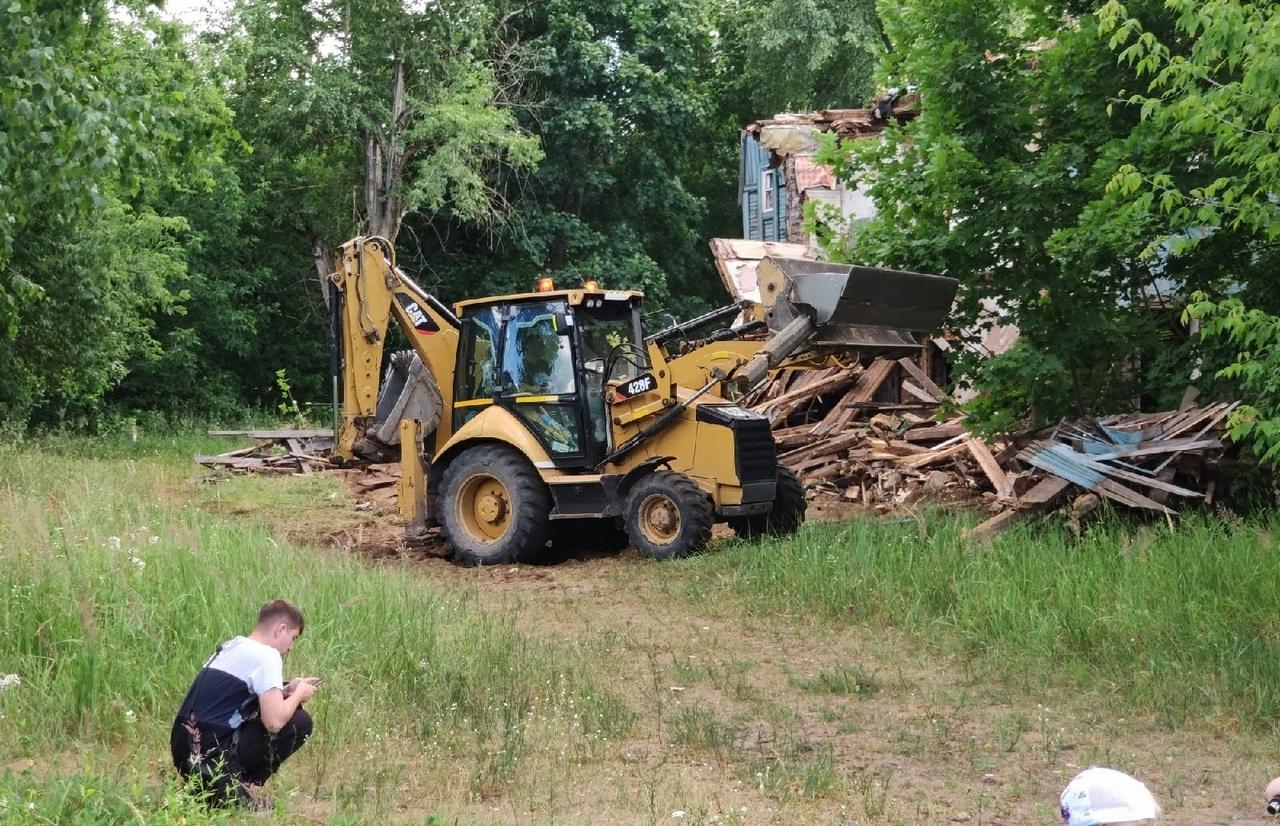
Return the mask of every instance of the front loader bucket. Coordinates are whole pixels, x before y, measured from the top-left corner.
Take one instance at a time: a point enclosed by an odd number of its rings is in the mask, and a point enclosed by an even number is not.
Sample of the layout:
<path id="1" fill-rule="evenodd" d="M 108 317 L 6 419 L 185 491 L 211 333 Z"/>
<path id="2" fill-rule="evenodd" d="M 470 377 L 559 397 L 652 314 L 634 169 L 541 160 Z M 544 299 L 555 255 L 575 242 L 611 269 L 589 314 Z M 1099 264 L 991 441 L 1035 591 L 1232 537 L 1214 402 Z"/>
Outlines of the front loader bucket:
<path id="1" fill-rule="evenodd" d="M 401 351 L 392 354 L 384 377 L 376 411 L 376 423 L 369 434 L 384 445 L 396 446 L 400 443 L 399 430 L 400 422 L 407 417 L 423 422 L 423 434 L 432 432 L 440 420 L 443 410 L 441 395 L 435 380 L 418 356 L 413 351 Z"/>
<path id="2" fill-rule="evenodd" d="M 919 347 L 911 333 L 937 330 L 948 317 L 959 283 L 954 279 L 935 275 L 799 259 L 766 256 L 757 270 L 766 323 L 772 331 L 779 332 L 798 317 L 808 317 L 816 328 L 810 344 L 878 351 Z"/>

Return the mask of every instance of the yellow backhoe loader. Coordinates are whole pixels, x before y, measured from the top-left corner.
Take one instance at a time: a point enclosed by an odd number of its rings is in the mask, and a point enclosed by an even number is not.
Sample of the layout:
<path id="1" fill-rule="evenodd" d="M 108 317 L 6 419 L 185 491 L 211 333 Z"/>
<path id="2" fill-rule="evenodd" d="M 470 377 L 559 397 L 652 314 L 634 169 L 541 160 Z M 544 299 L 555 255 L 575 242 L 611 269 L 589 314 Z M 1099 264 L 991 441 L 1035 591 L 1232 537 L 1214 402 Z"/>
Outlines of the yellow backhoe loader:
<path id="1" fill-rule="evenodd" d="M 534 292 L 458 302 L 451 311 L 396 267 L 393 245 L 381 237 L 359 237 L 339 247 L 330 290 L 335 406 L 341 397 L 335 455 L 341 461 L 401 462 L 399 505 L 411 534 L 439 524 L 460 563 L 498 564 L 537 554 L 544 546 L 577 536 L 602 547 L 627 542 L 655 558 L 683 557 L 704 547 L 716 521 L 726 521 L 741 535 L 792 533 L 803 522 L 806 498 L 798 478 L 778 465 L 769 422 L 724 397 L 758 384 L 774 366 L 804 346 L 910 347 L 910 332 L 937 328 L 949 310 L 957 284 L 942 277 L 778 258 L 761 266 L 764 303 L 748 310 L 766 337 L 747 341 L 730 331 L 688 346 L 689 327 L 644 339 L 640 322 L 641 293 L 604 289 L 592 280 L 575 289 L 557 289 L 543 278 Z M 392 318 L 408 338 L 413 354 L 394 354 L 383 378 L 383 349 Z M 683 352 L 675 353 L 674 337 L 686 341 Z"/>

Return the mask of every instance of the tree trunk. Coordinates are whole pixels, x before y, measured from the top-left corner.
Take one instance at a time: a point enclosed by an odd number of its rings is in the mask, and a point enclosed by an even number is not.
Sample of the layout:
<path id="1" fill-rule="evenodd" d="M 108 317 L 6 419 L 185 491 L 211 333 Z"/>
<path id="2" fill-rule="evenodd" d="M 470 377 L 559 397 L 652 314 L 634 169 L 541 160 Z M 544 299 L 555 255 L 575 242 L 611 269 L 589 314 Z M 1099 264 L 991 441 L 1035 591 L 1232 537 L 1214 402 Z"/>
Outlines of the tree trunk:
<path id="1" fill-rule="evenodd" d="M 404 147 L 398 142 L 405 117 L 405 72 L 403 62 L 397 62 L 395 68 L 391 116 L 383 135 L 371 128 L 365 137 L 365 199 L 368 234 L 382 236 L 394 243 L 405 212 L 402 199 L 397 195 L 402 183 L 404 166 L 407 159 Z"/>
<path id="2" fill-rule="evenodd" d="M 328 287 L 330 282 L 328 276 L 332 273 L 334 261 L 332 248 L 321 236 L 315 236 L 312 242 L 313 258 L 317 271 L 320 290 L 325 306 L 328 307 L 330 294 Z"/>

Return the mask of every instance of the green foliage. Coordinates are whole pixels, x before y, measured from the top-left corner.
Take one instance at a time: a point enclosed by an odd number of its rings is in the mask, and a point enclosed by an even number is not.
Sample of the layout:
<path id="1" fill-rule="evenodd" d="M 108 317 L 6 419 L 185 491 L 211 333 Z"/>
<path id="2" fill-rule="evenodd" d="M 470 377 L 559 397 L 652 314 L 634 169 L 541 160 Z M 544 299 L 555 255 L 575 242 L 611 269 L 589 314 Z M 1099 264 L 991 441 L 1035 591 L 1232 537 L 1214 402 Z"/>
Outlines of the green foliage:
<path id="1" fill-rule="evenodd" d="M 1153 230 L 1144 254 L 1150 257 L 1165 251 L 1182 259 L 1216 256 L 1217 279 L 1193 297 L 1185 315 L 1202 320 L 1204 339 L 1232 345 L 1225 359 L 1210 359 L 1205 368 L 1238 387 L 1247 401 L 1231 418 L 1232 437 L 1246 441 L 1267 462 L 1280 457 L 1280 387 L 1276 380 L 1280 301 L 1280 284 L 1274 276 L 1280 261 L 1280 216 L 1275 193 L 1280 190 L 1280 108 L 1274 104 L 1280 94 L 1280 16 L 1273 5 L 1221 0 L 1203 3 L 1169 0 L 1164 7 L 1175 23 L 1172 31 L 1162 30 L 1142 8 L 1131 9 L 1113 0 L 1098 10 L 1099 19 L 1122 63 L 1132 67 L 1146 83 L 1146 92 L 1129 95 L 1128 104 L 1139 107 L 1144 124 L 1188 160 L 1189 173 L 1175 174 L 1145 158 L 1120 166 L 1108 184 L 1108 192 L 1125 213 L 1139 211 L 1152 217 Z"/>
<path id="2" fill-rule="evenodd" d="M 644 289 L 656 307 L 694 291 L 683 288 L 699 278 L 710 281 L 710 259 L 698 230 L 706 206 L 687 189 L 682 176 L 708 135 L 704 125 L 709 103 L 704 83 L 712 52 L 704 4 L 695 0 L 638 0 L 609 4 L 572 0 L 554 0 L 532 8 L 514 24 L 531 58 L 530 97 L 525 123 L 540 137 L 546 156 L 533 178 L 503 241 L 522 263 L 517 280 L 523 289 L 544 270 L 568 285 L 594 276 L 610 287 Z"/>
<path id="3" fill-rule="evenodd" d="M 1201 320 L 1201 335 L 1210 339 L 1223 339 L 1235 346 L 1234 360 L 1219 370 L 1217 376 L 1235 382 L 1251 402 L 1234 409 L 1228 422 L 1231 439 L 1248 444 L 1263 462 L 1273 463 L 1280 459 L 1280 318 L 1256 309 L 1248 309 L 1239 299 L 1229 298 L 1214 303 L 1203 293 L 1196 293 L 1185 311 L 1186 318 Z"/>
<path id="4" fill-rule="evenodd" d="M 1035 351 L 1024 341 L 1019 341 L 1005 353 L 985 359 L 978 363 L 973 379 L 975 385 L 983 388 L 984 392 L 964 406 L 973 421 L 973 431 L 988 434 L 1008 433 L 1028 426 L 1035 427 L 1056 421 L 1057 412 L 1069 408 L 1073 391 L 1065 366 L 1053 355 Z"/>
<path id="5" fill-rule="evenodd" d="M 1166 214 L 1162 197 L 1133 197 L 1145 180 L 1197 192 L 1215 180 L 1204 166 L 1186 162 L 1205 145 L 1189 130 L 1157 122 L 1150 101 L 1131 96 L 1151 61 L 1121 59 L 1113 49 L 1111 3 L 1096 17 L 1074 4 L 1005 2 L 975 6 L 955 0 L 913 0 L 881 8 L 894 49 L 881 65 L 886 81 L 917 84 L 925 102 L 920 116 L 905 127 L 889 129 L 883 140 L 825 145 L 822 153 L 842 178 L 867 186 L 880 213 L 864 225 L 842 228 L 816 212 L 808 217 L 831 257 L 950 274 L 963 282 L 954 326 L 971 349 L 961 350 L 957 373 L 990 399 L 977 401 L 971 413 L 989 429 L 1082 413 L 1121 410 L 1140 397 L 1169 399 L 1190 380 L 1191 363 L 1180 374 L 1155 357 L 1160 350 L 1186 352 L 1188 335 L 1167 307 L 1197 288 L 1221 295 L 1224 284 L 1260 281 L 1264 261 L 1234 233 L 1203 231 L 1206 224 Z M 1012 358 L 1018 369 L 983 365 L 976 343 L 993 323 L 1017 325 L 1025 350 Z M 1180 17 L 1156 2 L 1137 2 L 1131 8 L 1150 22 L 1148 38 L 1172 38 L 1182 50 L 1188 45 L 1176 28 Z M 1039 396 L 1019 389 L 1018 377 L 1053 391 Z"/>
<path id="6" fill-rule="evenodd" d="M 152 333 L 157 315 L 181 312 L 185 293 L 173 283 L 184 274 L 186 222 L 159 204 L 161 192 L 178 188 L 194 192 L 207 186 L 209 162 L 226 140 L 225 109 L 216 90 L 206 89 L 177 27 L 159 20 L 140 4 L 126 21 L 106 15 L 106 3 L 55 4 L 12 2 L 0 15 L 7 42 L 20 44 L 0 55 L 0 72 L 9 80 L 0 91 L 0 108 L 22 115 L 7 122 L 0 143 L 0 370 L 0 417 L 23 424 L 30 418 L 55 422 L 90 414 L 135 363 L 158 357 L 159 349 Z"/>
<path id="7" fill-rule="evenodd" d="M 886 35 L 873 0 L 748 0 L 722 6 L 717 29 L 727 64 L 722 68 L 727 86 L 738 93 L 731 99 L 744 109 L 745 122 L 780 112 L 829 108 L 858 108 L 866 105 L 875 93 L 874 74 L 877 60 L 885 53 Z"/>

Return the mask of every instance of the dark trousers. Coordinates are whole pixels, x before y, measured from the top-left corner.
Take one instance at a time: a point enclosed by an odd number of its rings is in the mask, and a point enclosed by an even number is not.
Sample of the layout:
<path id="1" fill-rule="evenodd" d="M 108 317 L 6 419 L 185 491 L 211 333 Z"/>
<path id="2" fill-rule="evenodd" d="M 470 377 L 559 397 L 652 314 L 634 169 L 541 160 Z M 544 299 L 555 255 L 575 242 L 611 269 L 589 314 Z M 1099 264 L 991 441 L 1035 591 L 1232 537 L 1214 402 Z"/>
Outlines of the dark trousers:
<path id="1" fill-rule="evenodd" d="M 287 724 L 274 735 L 268 732 L 260 720 L 256 719 L 242 724 L 238 747 L 238 756 L 242 780 L 259 786 L 276 772 L 284 761 L 301 747 L 312 733 L 313 723 L 311 716 L 300 707 Z"/>
<path id="2" fill-rule="evenodd" d="M 277 771 L 283 762 L 303 745 L 314 729 L 312 718 L 304 709 L 299 708 L 288 722 L 275 735 L 268 732 L 259 718 L 243 723 L 238 733 L 201 727 L 201 746 L 205 756 L 198 764 L 193 763 L 190 737 L 181 720 L 175 720 L 171 735 L 171 754 L 175 767 L 183 777 L 197 776 L 209 786 L 211 804 L 221 805 L 236 795 L 236 781 L 261 785 Z"/>

